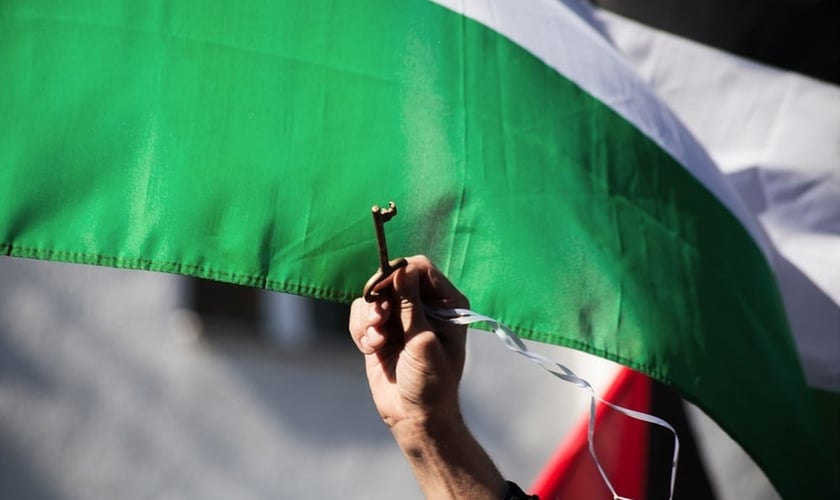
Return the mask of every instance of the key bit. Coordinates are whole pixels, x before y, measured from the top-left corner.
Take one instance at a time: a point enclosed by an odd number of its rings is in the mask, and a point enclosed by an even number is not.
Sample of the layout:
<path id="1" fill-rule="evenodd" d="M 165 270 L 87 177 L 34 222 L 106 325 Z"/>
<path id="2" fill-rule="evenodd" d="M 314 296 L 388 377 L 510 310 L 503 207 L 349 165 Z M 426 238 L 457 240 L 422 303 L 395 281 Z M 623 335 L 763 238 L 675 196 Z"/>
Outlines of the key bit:
<path id="1" fill-rule="evenodd" d="M 386 210 L 375 204 L 371 210 L 373 218 L 378 247 L 380 266 L 378 271 L 366 284 L 364 288 L 364 297 L 367 302 L 373 302 L 382 299 L 384 296 L 383 290 L 378 286 L 384 281 L 397 269 L 407 265 L 406 259 L 400 258 L 389 262 L 387 245 L 384 228 L 385 223 L 397 215 L 397 207 L 392 200 Z"/>

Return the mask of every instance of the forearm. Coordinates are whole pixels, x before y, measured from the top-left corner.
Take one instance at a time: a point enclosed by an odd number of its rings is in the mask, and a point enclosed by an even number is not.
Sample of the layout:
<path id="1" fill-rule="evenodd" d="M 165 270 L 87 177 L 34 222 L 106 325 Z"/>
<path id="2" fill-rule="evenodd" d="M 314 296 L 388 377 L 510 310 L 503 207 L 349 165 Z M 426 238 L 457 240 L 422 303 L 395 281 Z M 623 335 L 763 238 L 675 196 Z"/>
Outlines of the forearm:
<path id="1" fill-rule="evenodd" d="M 467 428 L 461 417 L 457 416 L 441 422 L 401 422 L 391 428 L 396 440 L 409 462 L 426 498 L 435 499 L 481 499 L 496 500 L 501 498 L 506 487 L 505 482 L 495 465 Z"/>

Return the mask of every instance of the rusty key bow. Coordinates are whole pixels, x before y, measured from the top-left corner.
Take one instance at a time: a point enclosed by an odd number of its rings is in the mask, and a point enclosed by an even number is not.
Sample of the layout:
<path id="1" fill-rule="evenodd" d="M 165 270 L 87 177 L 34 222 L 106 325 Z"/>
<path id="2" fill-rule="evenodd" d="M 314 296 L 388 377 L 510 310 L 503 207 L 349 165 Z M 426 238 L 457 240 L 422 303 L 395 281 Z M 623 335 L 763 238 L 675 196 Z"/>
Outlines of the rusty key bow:
<path id="1" fill-rule="evenodd" d="M 379 253 L 380 266 L 378 272 L 371 277 L 366 284 L 364 288 L 364 299 L 368 302 L 373 302 L 383 298 L 382 290 L 377 286 L 385 280 L 397 269 L 407 265 L 406 259 L 400 258 L 389 262 L 387 246 L 384 229 L 384 224 L 397 214 L 397 208 L 394 202 L 390 201 L 388 209 L 383 209 L 377 205 L 374 205 L 371 210 L 374 222 Z"/>

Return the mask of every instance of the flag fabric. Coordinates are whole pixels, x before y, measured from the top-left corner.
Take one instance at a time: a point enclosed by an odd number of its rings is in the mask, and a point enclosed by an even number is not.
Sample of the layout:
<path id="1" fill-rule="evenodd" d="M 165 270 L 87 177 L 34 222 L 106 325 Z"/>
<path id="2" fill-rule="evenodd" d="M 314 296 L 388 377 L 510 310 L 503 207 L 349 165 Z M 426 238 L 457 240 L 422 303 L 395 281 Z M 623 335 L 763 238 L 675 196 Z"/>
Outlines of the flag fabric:
<path id="1" fill-rule="evenodd" d="M 590 4 L 597 4 L 598 8 L 632 19 L 648 27 L 654 28 L 761 63 L 835 84 L 840 84 L 840 54 L 833 47 L 840 45 L 840 32 L 836 29 L 840 20 L 840 5 L 835 2 L 789 2 L 782 0 L 740 0 L 733 2 L 726 0 L 682 0 L 679 10 L 668 0 L 599 0 Z M 789 36 L 775 36 L 783 32 Z M 576 2 L 579 6 L 585 2 Z"/>
<path id="2" fill-rule="evenodd" d="M 587 17 L 621 53 L 659 97 L 667 103 L 708 150 L 742 200 L 760 222 L 781 254 L 774 267 L 803 367 L 826 428 L 824 438 L 828 449 L 840 450 L 840 256 L 840 169 L 840 89 L 831 60 L 837 54 L 814 46 L 799 59 L 791 58 L 791 52 L 761 50 L 762 61 L 807 71 L 805 75 L 751 61 L 688 39 L 660 31 L 604 10 L 587 10 Z M 729 467 L 713 466 L 715 482 L 721 487 L 745 481 L 740 468 L 730 466 L 735 458 L 720 450 L 720 442 L 714 442 L 717 460 L 730 463 Z M 718 47 L 739 52 L 757 50 L 756 41 L 762 36 L 745 37 Z M 828 6 L 777 6 L 776 18 L 784 18 L 785 9 L 795 10 L 797 20 Z M 697 36 L 690 22 L 672 14 L 666 24 L 682 29 L 690 36 Z M 817 34 L 833 25 L 830 20 L 840 11 L 835 11 L 807 28 Z M 621 7 L 651 21 L 645 5 L 628 2 Z M 809 45 L 816 40 L 802 38 L 793 45 Z M 755 491 L 753 498 L 767 498 L 767 491 Z M 829 81 L 820 81 L 810 76 L 829 77 Z M 740 27 L 746 33 L 756 25 Z M 724 24 L 732 21 L 728 18 L 715 21 Z M 743 488 L 736 496 L 745 499 Z"/>
<path id="3" fill-rule="evenodd" d="M 377 261 L 368 208 L 395 199 L 401 212 L 387 227 L 392 256 L 426 252 L 471 299 L 474 309 L 504 321 L 525 338 L 577 348 L 618 361 L 671 385 L 709 414 L 751 454 L 785 497 L 818 497 L 838 486 L 790 335 L 774 272 L 779 253 L 701 146 L 599 34 L 564 4 L 547 0 L 452 2 L 249 1 L 204 3 L 186 0 L 141 6 L 123 0 L 96 7 L 83 2 L 6 1 L 0 13 L 0 254 L 177 273 L 341 301 L 355 297 Z"/>
<path id="4" fill-rule="evenodd" d="M 680 37 L 656 30 L 606 11 L 592 11 L 595 23 L 658 96 L 663 99 L 702 143 L 750 211 L 761 223 L 781 255 L 777 261 L 776 273 L 806 375 L 810 386 L 840 394 L 840 168 L 840 87 L 787 71 L 756 63 Z"/>

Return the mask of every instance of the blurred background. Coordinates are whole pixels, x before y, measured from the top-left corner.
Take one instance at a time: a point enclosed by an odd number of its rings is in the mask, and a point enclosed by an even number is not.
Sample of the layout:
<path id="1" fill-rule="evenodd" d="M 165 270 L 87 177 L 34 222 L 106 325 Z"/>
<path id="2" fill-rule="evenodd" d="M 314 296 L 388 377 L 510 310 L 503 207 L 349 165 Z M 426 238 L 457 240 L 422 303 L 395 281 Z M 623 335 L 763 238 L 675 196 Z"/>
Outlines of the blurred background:
<path id="1" fill-rule="evenodd" d="M 422 498 L 413 476 L 371 402 L 361 358 L 346 333 L 347 306 L 162 274 L 18 259 L 2 257 L 0 267 L 0 497 L 14 499 L 129 499 Z M 579 390 L 555 379 L 507 349 L 493 334 L 475 330 L 469 337 L 469 352 L 461 402 L 469 424 L 507 476 L 527 486 L 536 476 L 573 423 L 583 416 L 586 402 Z M 598 360 L 581 370 L 584 357 L 568 360 L 597 386 L 614 372 L 611 363 Z M 560 357 L 567 350 L 540 345 L 541 352 Z"/>

